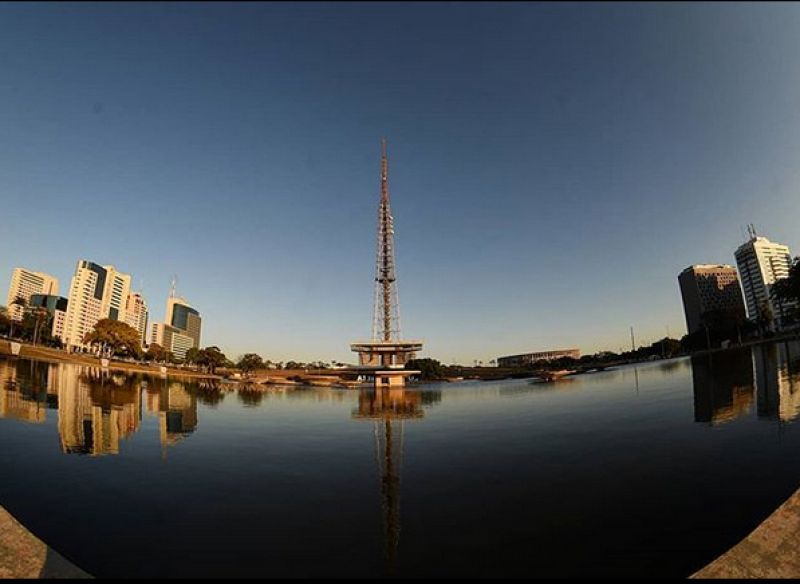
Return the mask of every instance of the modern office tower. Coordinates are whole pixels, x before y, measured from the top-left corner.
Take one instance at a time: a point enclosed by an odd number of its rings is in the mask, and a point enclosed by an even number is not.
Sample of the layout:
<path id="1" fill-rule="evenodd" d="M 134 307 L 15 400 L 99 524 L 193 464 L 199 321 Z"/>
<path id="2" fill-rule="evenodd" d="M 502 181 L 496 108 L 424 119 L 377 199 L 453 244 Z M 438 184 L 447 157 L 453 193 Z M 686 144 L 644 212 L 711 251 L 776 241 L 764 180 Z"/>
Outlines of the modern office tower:
<path id="1" fill-rule="evenodd" d="M 580 350 L 576 348 L 570 349 L 562 349 L 536 352 L 509 356 L 497 357 L 497 363 L 498 367 L 519 367 L 531 364 L 541 360 L 549 361 L 565 357 L 576 359 L 580 359 Z"/>
<path id="2" fill-rule="evenodd" d="M 165 324 L 178 330 L 184 335 L 188 336 L 193 339 L 194 347 L 199 347 L 200 343 L 201 323 L 201 318 L 198 311 L 191 307 L 186 300 L 181 297 L 176 296 L 173 289 L 170 296 L 167 301 L 165 321 Z"/>
<path id="3" fill-rule="evenodd" d="M 83 339 L 85 334 L 90 331 L 99 320 L 106 318 L 126 322 L 126 304 L 132 276 L 118 272 L 112 265 L 103 266 L 84 260 L 77 262 L 75 273 L 71 282 L 63 341 L 69 347 L 84 348 Z"/>
<path id="4" fill-rule="evenodd" d="M 164 323 L 153 323 L 148 344 L 157 344 L 169 352 L 173 353 L 174 357 L 181 360 L 185 359 L 186 354 L 189 349 L 196 346 L 193 338 L 184 333 L 185 332 Z"/>
<path id="5" fill-rule="evenodd" d="M 141 293 L 135 292 L 130 292 L 127 297 L 126 306 L 126 323 L 128 324 L 139 332 L 142 346 L 146 345 L 148 313 L 147 305 L 145 300 Z"/>
<path id="6" fill-rule="evenodd" d="M 68 303 L 68 299 L 57 295 L 34 294 L 30 297 L 29 304 L 30 308 L 42 308 L 46 309 L 52 319 L 51 336 L 55 338 L 63 339 L 66 319 L 66 314 Z"/>
<path id="7" fill-rule="evenodd" d="M 729 324 L 734 326 L 745 318 L 745 309 L 736 269 L 729 265 L 693 265 L 682 271 L 678 278 L 682 297 L 688 333 L 690 334 L 702 329 L 706 325 L 713 327 L 725 326 Z"/>
<path id="8" fill-rule="evenodd" d="M 167 301 L 165 319 L 164 323 L 154 323 L 151 329 L 148 341 L 150 344 L 155 343 L 172 353 L 178 359 L 185 359 L 186 352 L 191 348 L 199 348 L 200 344 L 201 324 L 201 318 L 199 312 L 190 306 L 186 300 L 176 294 L 174 281 Z"/>
<path id="9" fill-rule="evenodd" d="M 23 268 L 17 267 L 13 271 L 6 304 L 9 317 L 14 320 L 21 321 L 24 314 L 24 307 L 14 304 L 14 300 L 19 297 L 28 302 L 31 296 L 35 294 L 57 295 L 59 286 L 57 278 L 41 272 L 36 272 Z"/>
<path id="10" fill-rule="evenodd" d="M 774 323 L 780 328 L 784 325 L 785 313 L 791 306 L 784 302 L 777 302 L 771 295 L 771 287 L 777 280 L 788 277 L 792 261 L 791 254 L 788 246 L 770 241 L 767 237 L 756 236 L 751 227 L 751 239 L 734 251 L 740 276 L 749 319 L 754 320 L 758 319 L 762 307 L 767 306 L 773 315 Z"/>

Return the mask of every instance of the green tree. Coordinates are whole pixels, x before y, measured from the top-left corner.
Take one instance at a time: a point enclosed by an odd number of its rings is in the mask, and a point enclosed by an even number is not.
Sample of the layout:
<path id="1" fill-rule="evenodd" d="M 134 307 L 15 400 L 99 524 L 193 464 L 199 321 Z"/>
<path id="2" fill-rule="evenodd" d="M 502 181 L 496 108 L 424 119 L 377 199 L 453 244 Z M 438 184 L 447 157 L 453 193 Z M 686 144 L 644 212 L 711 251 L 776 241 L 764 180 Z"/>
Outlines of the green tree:
<path id="1" fill-rule="evenodd" d="M 20 307 L 24 310 L 28 303 L 26 299 L 21 296 L 17 296 L 10 302 L 9 310 L 15 307 Z M 14 336 L 14 323 L 15 319 L 10 315 L 10 329 L 9 336 L 12 337 Z"/>
<path id="2" fill-rule="evenodd" d="M 51 325 L 52 319 L 50 314 L 45 307 L 35 307 L 31 310 L 30 314 L 34 322 L 33 343 L 35 346 L 41 337 L 43 332 L 45 333 L 50 330 L 48 325 Z M 49 338 L 49 334 L 45 336 Z"/>
<path id="3" fill-rule="evenodd" d="M 138 331 L 126 323 L 106 318 L 97 322 L 92 330 L 86 333 L 82 342 L 98 348 L 100 354 L 104 356 L 111 356 L 115 355 L 141 357 L 140 335 Z"/>
<path id="4" fill-rule="evenodd" d="M 443 379 L 445 376 L 445 370 L 441 363 L 437 360 L 429 358 L 423 358 L 419 359 L 413 359 L 408 361 L 405 366 L 405 369 L 410 370 L 420 370 L 420 379 L 425 380 L 434 380 Z"/>
<path id="5" fill-rule="evenodd" d="M 167 360 L 167 352 L 162 346 L 157 343 L 153 343 L 149 345 L 149 346 L 144 356 L 145 360 L 155 362 L 163 362 Z"/>
<path id="6" fill-rule="evenodd" d="M 190 364 L 198 364 L 198 360 L 200 359 L 201 354 L 200 349 L 196 347 L 191 347 L 193 348 L 188 349 L 185 356 L 185 363 Z"/>
<path id="7" fill-rule="evenodd" d="M 792 321 L 796 320 L 800 309 L 800 256 L 794 258 L 787 277 L 778 280 L 772 285 L 770 293 L 773 299 L 778 305 L 784 309 L 782 316 Z"/>
<path id="8" fill-rule="evenodd" d="M 200 352 L 197 363 L 205 368 L 210 374 L 214 374 L 217 368 L 224 365 L 227 360 L 226 356 L 221 351 L 218 347 L 214 346 L 203 348 Z"/>
<path id="9" fill-rule="evenodd" d="M 264 363 L 262 359 L 259 355 L 253 353 L 249 353 L 242 356 L 235 366 L 242 371 L 248 377 L 251 371 L 264 368 Z"/>

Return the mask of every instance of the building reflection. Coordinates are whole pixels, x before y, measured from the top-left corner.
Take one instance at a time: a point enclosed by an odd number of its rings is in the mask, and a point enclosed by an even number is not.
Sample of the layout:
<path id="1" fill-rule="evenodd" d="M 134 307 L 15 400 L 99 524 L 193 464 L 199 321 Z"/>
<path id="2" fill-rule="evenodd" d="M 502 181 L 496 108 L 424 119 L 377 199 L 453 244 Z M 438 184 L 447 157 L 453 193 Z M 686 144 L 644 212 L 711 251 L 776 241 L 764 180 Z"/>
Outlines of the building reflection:
<path id="1" fill-rule="evenodd" d="M 119 453 L 121 440 L 126 439 L 138 431 L 141 421 L 141 391 L 139 379 L 89 368 L 76 375 L 63 375 L 64 382 L 59 388 L 59 431 L 63 452 L 68 453 L 98 455 Z"/>
<path id="2" fill-rule="evenodd" d="M 139 375 L 133 375 L 65 364 L 53 364 L 24 360 L 0 360 L 0 417 L 32 423 L 45 423 L 48 410 L 57 410 L 57 427 L 63 453 L 92 455 L 119 454 L 121 442 L 139 431 L 142 421 L 142 394 L 145 393 L 145 407 L 147 412 L 158 416 L 159 436 L 162 447 L 170 446 L 195 431 L 197 424 L 197 397 L 184 383 L 165 379 L 149 379 Z"/>
<path id="3" fill-rule="evenodd" d="M 749 349 L 745 348 L 691 356 L 694 397 L 694 418 L 696 422 L 704 422 L 716 425 L 731 421 L 749 412 L 753 402 L 753 372 Z"/>
<path id="4" fill-rule="evenodd" d="M 198 423 L 197 410 L 197 396 L 187 390 L 184 383 L 172 380 L 155 379 L 146 384 L 146 409 L 147 413 L 158 417 L 160 442 L 163 448 L 173 445 L 195 431 Z"/>
<path id="5" fill-rule="evenodd" d="M 352 412 L 352 418 L 373 421 L 376 460 L 380 478 L 380 487 L 384 532 L 384 556 L 387 570 L 391 575 L 395 572 L 400 533 L 400 488 L 403 457 L 403 434 L 405 421 L 424 418 L 423 406 L 441 401 L 441 391 L 424 391 L 409 389 L 405 387 L 373 388 L 359 390 L 358 408 Z"/>
<path id="6" fill-rule="evenodd" d="M 754 372 L 757 391 L 757 409 L 759 417 L 784 421 L 790 421 L 795 419 L 800 411 L 800 353 L 797 343 L 783 342 L 752 347 L 752 364 Z"/>
<path id="7" fill-rule="evenodd" d="M 48 374 L 48 365 L 30 361 L 0 362 L 0 417 L 5 417 L 31 423 L 43 423 L 46 419 L 46 410 L 58 408 L 58 403 L 57 391 L 53 388 L 53 380 Z"/>

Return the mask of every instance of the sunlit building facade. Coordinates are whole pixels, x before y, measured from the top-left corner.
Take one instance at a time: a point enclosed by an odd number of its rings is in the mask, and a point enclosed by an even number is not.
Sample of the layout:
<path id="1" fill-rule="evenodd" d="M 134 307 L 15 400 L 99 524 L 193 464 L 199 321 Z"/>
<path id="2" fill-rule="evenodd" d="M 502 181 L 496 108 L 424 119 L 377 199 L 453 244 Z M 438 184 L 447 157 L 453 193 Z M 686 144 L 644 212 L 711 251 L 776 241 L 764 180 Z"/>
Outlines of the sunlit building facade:
<path id="1" fill-rule="evenodd" d="M 25 268 L 17 267 L 13 271 L 6 302 L 9 318 L 18 321 L 22 321 L 24 314 L 24 307 L 19 305 L 14 304 L 15 299 L 21 298 L 27 303 L 33 294 L 58 295 L 59 287 L 58 279 L 46 273 L 32 271 Z"/>
<path id="2" fill-rule="evenodd" d="M 135 292 L 130 292 L 127 297 L 125 310 L 126 316 L 126 323 L 138 331 L 140 336 L 140 341 L 143 347 L 146 345 L 147 339 L 148 310 L 146 302 L 141 293 Z"/>
<path id="3" fill-rule="evenodd" d="M 83 341 L 85 334 L 93 329 L 98 321 L 106 318 L 126 322 L 126 302 L 130 292 L 131 276 L 118 271 L 111 265 L 103 266 L 81 259 L 77 264 L 70 288 L 63 341 L 68 347 L 85 348 Z"/>
<path id="4" fill-rule="evenodd" d="M 735 256 L 740 276 L 749 319 L 757 320 L 762 312 L 762 308 L 768 308 L 772 315 L 774 324 L 781 328 L 785 323 L 785 314 L 793 305 L 777 302 L 771 293 L 772 285 L 778 280 L 788 277 L 792 261 L 791 253 L 788 246 L 770 241 L 767 237 L 755 236 L 735 251 Z"/>
<path id="5" fill-rule="evenodd" d="M 59 339 L 63 338 L 66 319 L 66 314 L 68 303 L 68 299 L 60 296 L 40 294 L 35 294 L 30 297 L 29 306 L 33 308 L 43 308 L 47 310 L 51 320 L 51 336 Z"/>

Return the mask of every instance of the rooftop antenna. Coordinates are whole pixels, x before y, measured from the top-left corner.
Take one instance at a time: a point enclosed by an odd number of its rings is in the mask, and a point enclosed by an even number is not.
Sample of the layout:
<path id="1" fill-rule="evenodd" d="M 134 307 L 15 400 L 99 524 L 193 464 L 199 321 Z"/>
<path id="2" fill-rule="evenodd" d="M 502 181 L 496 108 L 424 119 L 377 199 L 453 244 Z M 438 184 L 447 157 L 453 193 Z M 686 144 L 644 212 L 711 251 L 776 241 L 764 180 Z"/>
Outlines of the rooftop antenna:
<path id="1" fill-rule="evenodd" d="M 177 274 L 175 274 L 172 279 L 171 282 L 170 292 L 169 297 L 171 298 L 175 298 L 176 296 L 177 278 Z"/>

